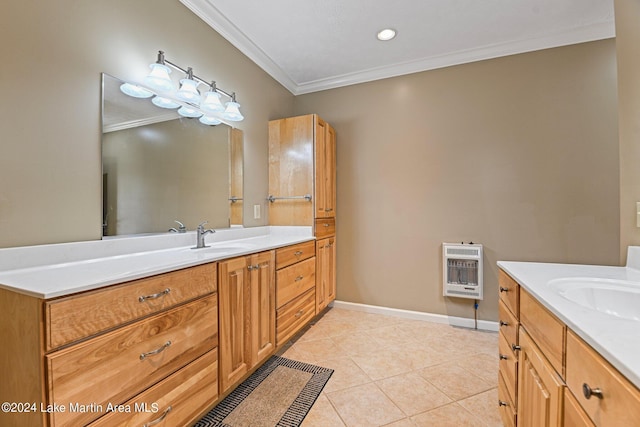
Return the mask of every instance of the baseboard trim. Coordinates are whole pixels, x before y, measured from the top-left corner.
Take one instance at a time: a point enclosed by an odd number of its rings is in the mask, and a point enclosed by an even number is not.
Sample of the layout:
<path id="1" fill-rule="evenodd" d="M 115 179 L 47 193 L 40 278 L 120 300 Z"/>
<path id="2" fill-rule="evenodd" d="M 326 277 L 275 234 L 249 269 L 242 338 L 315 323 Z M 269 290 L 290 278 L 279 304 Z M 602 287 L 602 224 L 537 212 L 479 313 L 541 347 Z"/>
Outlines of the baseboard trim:
<path id="1" fill-rule="evenodd" d="M 385 315 L 415 320 L 430 321 L 428 322 L 447 324 L 454 326 L 475 329 L 475 321 L 474 319 L 422 312 L 378 306 L 341 301 L 336 300 L 331 303 L 333 307 L 351 310 Z M 493 331 L 497 332 L 499 329 L 499 322 L 482 320 L 477 320 L 477 328 L 481 330 Z"/>

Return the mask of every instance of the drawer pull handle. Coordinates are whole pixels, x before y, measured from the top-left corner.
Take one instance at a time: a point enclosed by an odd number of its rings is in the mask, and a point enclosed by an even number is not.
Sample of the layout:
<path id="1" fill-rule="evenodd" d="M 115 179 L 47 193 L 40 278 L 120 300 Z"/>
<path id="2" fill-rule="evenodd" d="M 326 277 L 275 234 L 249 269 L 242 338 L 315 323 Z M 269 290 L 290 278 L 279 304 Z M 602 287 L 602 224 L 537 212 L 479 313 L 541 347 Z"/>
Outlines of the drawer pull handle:
<path id="1" fill-rule="evenodd" d="M 299 276 L 295 278 L 296 283 L 297 282 L 302 280 L 303 278 L 303 276 Z"/>
<path id="2" fill-rule="evenodd" d="M 519 351 L 521 350 L 521 346 L 514 344 L 512 344 L 511 347 L 513 351 Z"/>
<path id="3" fill-rule="evenodd" d="M 594 388 L 592 389 L 587 383 L 583 383 L 583 387 L 582 385 L 584 397 L 589 400 L 592 396 L 594 396 L 600 399 L 603 399 L 603 393 L 601 389 L 599 388 Z"/>
<path id="4" fill-rule="evenodd" d="M 323 225 L 324 227 L 328 227 L 331 225 L 327 223 L 324 223 Z"/>
<path id="5" fill-rule="evenodd" d="M 297 251 L 293 254 L 297 257 L 300 257 L 303 253 L 303 251 Z"/>
<path id="6" fill-rule="evenodd" d="M 260 265 L 250 265 L 246 268 L 250 271 L 254 270 L 258 270 L 260 269 Z"/>
<path id="7" fill-rule="evenodd" d="M 141 296 L 138 298 L 139 302 L 143 302 L 147 300 L 156 299 L 166 295 L 170 293 L 170 288 L 168 288 L 158 293 L 153 294 L 145 296 Z"/>
<path id="8" fill-rule="evenodd" d="M 499 359 L 502 360 L 508 360 L 508 356 L 507 355 L 499 354 Z"/>
<path id="9" fill-rule="evenodd" d="M 508 326 L 509 324 L 509 323 L 504 321 L 500 321 L 499 323 L 501 327 L 504 326 Z"/>
<path id="10" fill-rule="evenodd" d="M 501 292 L 505 292 L 505 293 L 509 291 L 509 289 L 504 287 L 500 287 L 499 290 Z"/>
<path id="11" fill-rule="evenodd" d="M 298 318 L 304 314 L 304 310 L 300 310 L 293 316 L 297 318 Z"/>
<path id="12" fill-rule="evenodd" d="M 149 427 L 157 424 L 163 421 L 167 415 L 172 409 L 172 408 L 170 405 L 163 413 L 160 417 L 155 420 L 149 422 L 144 424 L 143 427 Z"/>
<path id="13" fill-rule="evenodd" d="M 500 407 L 505 406 L 505 407 L 510 405 L 507 402 L 499 400 L 499 405 Z"/>
<path id="14" fill-rule="evenodd" d="M 140 354 L 140 360 L 144 360 L 146 357 L 156 355 L 162 352 L 172 344 L 171 341 L 168 341 L 160 347 L 158 349 L 147 352 Z"/>
<path id="15" fill-rule="evenodd" d="M 329 208 L 325 209 L 325 212 L 329 212 L 333 211 L 333 208 Z"/>

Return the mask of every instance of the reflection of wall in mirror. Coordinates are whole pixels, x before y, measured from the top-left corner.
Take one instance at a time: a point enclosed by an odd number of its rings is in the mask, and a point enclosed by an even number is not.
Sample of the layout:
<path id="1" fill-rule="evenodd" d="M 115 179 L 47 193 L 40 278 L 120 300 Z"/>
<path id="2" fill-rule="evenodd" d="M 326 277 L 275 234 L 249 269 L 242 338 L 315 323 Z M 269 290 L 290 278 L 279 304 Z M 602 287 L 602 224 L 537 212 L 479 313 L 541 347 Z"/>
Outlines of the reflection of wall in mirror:
<path id="1" fill-rule="evenodd" d="M 204 126 L 195 119 L 182 118 L 103 134 L 103 171 L 108 177 L 106 201 L 106 235 L 113 235 L 167 232 L 169 228 L 176 226 L 173 220 L 180 220 L 192 231 L 200 222 L 208 221 L 207 227 L 219 228 L 229 226 L 228 192 L 229 188 L 229 128 L 225 126 Z"/>
<path id="2" fill-rule="evenodd" d="M 230 224 L 233 226 L 241 226 L 243 222 L 243 135 L 242 131 L 233 127 L 230 131 L 230 173 L 229 178 L 230 210 Z"/>

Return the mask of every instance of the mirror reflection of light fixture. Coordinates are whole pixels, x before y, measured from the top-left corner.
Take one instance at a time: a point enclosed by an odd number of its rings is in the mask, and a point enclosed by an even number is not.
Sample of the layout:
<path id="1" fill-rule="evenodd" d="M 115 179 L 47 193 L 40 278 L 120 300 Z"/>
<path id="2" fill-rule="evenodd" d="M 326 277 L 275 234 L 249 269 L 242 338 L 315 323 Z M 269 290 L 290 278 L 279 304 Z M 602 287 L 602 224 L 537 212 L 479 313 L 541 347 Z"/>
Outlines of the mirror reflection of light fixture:
<path id="1" fill-rule="evenodd" d="M 148 98 L 153 96 L 152 103 L 158 107 L 170 109 L 179 108 L 178 113 L 184 117 L 199 118 L 201 123 L 208 125 L 216 125 L 227 121 L 242 121 L 244 118 L 239 109 L 241 105 L 236 102 L 235 93 L 229 93 L 217 87 L 214 80 L 210 83 L 193 74 L 193 69 L 189 66 L 186 70 L 166 59 L 163 51 L 159 51 L 156 62 L 150 65 L 151 70 L 144 80 L 143 84 L 125 82 L 121 87 L 121 91 L 126 94 L 138 98 Z M 175 92 L 175 86 L 170 76 L 171 68 L 175 69 L 185 74 L 185 78 L 181 79 L 179 89 Z M 203 97 L 198 89 L 199 84 L 207 85 L 209 89 Z M 223 94 L 231 100 L 223 104 L 220 98 Z"/>

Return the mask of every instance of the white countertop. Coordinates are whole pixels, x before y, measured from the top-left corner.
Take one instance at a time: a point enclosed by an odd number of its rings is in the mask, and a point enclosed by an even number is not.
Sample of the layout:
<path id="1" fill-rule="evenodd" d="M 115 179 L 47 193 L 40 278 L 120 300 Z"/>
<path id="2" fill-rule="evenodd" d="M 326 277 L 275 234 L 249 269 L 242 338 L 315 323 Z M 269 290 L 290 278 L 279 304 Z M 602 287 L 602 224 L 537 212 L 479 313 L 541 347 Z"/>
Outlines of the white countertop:
<path id="1" fill-rule="evenodd" d="M 174 234 L 117 238 L 94 241 L 0 249 L 0 287 L 17 292 L 44 299 L 59 297 L 197 265 L 313 240 L 311 227 L 255 227 L 255 228 L 220 230 L 205 237 L 205 243 L 211 247 L 200 249 L 191 249 L 196 243 L 195 233 Z"/>
<path id="2" fill-rule="evenodd" d="M 636 386 L 640 388 L 640 321 L 620 318 L 585 307 L 567 299 L 552 289 L 548 284 L 552 279 L 573 278 L 591 278 L 610 279 L 636 282 L 640 289 L 640 270 L 629 266 L 637 267 L 639 247 L 629 248 L 629 260 L 626 267 L 601 266 L 498 261 L 498 265 L 572 330 L 596 350 Z"/>

